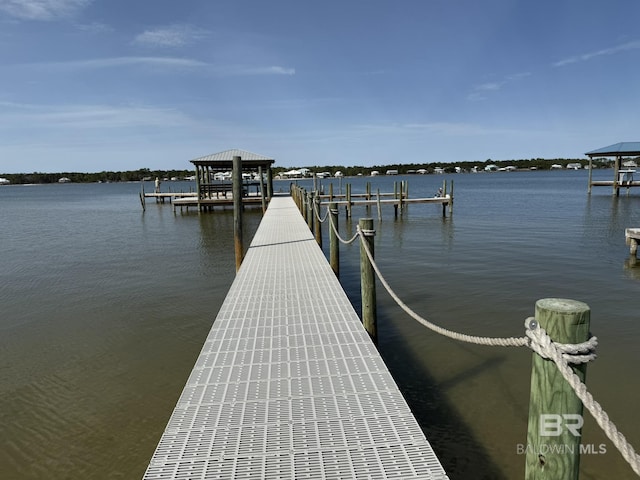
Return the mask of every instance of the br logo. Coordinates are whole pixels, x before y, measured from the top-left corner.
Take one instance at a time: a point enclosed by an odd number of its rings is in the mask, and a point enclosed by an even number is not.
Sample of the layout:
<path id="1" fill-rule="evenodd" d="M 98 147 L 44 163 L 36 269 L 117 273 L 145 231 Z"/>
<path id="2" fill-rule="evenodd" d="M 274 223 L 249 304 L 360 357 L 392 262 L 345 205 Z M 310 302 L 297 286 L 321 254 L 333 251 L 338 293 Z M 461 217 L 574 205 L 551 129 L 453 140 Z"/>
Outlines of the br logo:
<path id="1" fill-rule="evenodd" d="M 539 424 L 539 436 L 547 436 L 556 437 L 561 435 L 564 428 L 572 434 L 577 437 L 581 436 L 580 430 L 583 425 L 584 421 L 582 416 L 578 414 L 541 414 Z"/>

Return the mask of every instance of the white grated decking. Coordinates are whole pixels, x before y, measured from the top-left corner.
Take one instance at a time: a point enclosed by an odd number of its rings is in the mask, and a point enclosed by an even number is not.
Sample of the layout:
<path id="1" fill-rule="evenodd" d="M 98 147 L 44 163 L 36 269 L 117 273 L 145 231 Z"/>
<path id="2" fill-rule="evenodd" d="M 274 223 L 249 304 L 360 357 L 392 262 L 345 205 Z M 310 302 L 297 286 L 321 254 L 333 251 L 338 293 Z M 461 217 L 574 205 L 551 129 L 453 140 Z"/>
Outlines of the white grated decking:
<path id="1" fill-rule="evenodd" d="M 212 328 L 146 472 L 144 479 L 448 479 L 444 471 L 321 251 L 290 197 L 274 197 L 271 202 Z"/>

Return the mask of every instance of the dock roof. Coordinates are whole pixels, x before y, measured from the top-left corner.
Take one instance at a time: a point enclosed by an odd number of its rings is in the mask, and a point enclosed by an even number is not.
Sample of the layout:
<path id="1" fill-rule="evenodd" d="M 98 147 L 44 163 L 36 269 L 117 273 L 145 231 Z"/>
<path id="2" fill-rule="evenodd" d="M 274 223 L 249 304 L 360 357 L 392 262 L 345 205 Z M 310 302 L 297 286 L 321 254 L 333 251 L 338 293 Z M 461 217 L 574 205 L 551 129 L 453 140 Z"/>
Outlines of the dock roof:
<path id="1" fill-rule="evenodd" d="M 640 156 L 640 142 L 622 142 L 605 147 L 585 153 L 585 155 L 590 157 L 625 156 Z"/>
<path id="2" fill-rule="evenodd" d="M 243 169 L 248 168 L 254 168 L 259 166 L 270 167 L 275 161 L 274 159 L 258 154 L 244 150 L 236 149 L 228 150 L 208 155 L 191 160 L 190 162 L 198 166 L 205 166 L 218 169 L 232 169 L 233 163 L 233 157 L 240 156 L 242 161 Z"/>

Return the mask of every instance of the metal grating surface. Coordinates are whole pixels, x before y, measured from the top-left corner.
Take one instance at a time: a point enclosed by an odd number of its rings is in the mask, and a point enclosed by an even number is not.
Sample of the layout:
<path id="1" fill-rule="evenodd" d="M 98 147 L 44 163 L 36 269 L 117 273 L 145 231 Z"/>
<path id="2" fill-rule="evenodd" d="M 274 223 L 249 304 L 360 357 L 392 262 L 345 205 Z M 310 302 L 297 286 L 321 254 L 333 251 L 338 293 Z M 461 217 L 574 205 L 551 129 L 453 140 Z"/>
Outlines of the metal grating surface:
<path id="1" fill-rule="evenodd" d="M 144 479 L 447 479 L 446 475 L 339 283 L 291 198 L 276 197 L 272 200 L 211 330 L 145 474 Z"/>

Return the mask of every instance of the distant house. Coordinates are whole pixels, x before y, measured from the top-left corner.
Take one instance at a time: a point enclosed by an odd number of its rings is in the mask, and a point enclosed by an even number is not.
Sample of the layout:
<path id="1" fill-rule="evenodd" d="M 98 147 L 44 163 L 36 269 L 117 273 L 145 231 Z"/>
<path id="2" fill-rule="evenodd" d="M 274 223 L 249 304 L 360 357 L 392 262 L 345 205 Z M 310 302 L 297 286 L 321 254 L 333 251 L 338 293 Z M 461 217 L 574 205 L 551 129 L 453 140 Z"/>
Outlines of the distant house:
<path id="1" fill-rule="evenodd" d="M 550 169 L 554 170 L 552 169 L 561 169 L 563 168 L 562 165 L 558 164 L 552 164 L 550 168 Z"/>
<path id="2" fill-rule="evenodd" d="M 423 168 L 416 170 L 417 173 L 422 175 L 427 174 L 427 170 Z"/>
<path id="3" fill-rule="evenodd" d="M 1 177 L 0 178 L 0 185 L 3 185 L 10 184 L 10 181 L 8 179 Z"/>
<path id="4" fill-rule="evenodd" d="M 434 169 L 434 173 L 437 174 L 444 174 L 444 168 L 440 167 L 435 167 Z"/>
<path id="5" fill-rule="evenodd" d="M 489 172 L 493 172 L 498 171 L 498 169 L 497 165 L 493 164 L 490 164 L 484 167 L 485 172 L 486 171 Z"/>
<path id="6" fill-rule="evenodd" d="M 582 164 L 580 163 L 568 163 L 566 167 L 567 169 L 578 170 L 582 168 Z"/>
<path id="7" fill-rule="evenodd" d="M 58 180 L 58 183 L 67 183 L 71 182 L 71 179 L 67 177 L 63 177 Z"/>
<path id="8" fill-rule="evenodd" d="M 386 175 L 398 175 L 398 170 L 396 169 L 390 169 L 386 171 Z"/>
<path id="9" fill-rule="evenodd" d="M 282 171 L 280 175 L 286 178 L 299 178 L 303 176 L 301 170 L 294 169 L 287 171 L 283 172 Z"/>

